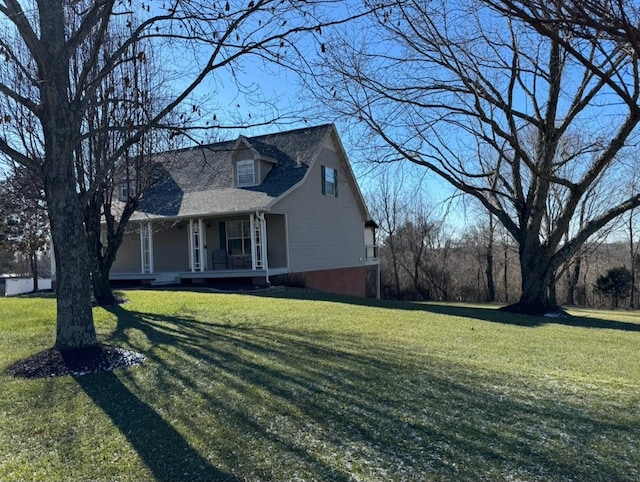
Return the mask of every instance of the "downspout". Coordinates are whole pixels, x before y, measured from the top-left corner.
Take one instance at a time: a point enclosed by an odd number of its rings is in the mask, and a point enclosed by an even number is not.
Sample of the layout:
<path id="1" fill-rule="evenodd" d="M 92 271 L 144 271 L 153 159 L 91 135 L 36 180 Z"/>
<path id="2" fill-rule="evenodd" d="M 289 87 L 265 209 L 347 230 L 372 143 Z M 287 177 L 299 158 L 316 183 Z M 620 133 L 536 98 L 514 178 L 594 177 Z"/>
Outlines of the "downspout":
<path id="1" fill-rule="evenodd" d="M 256 211 L 256 216 L 260 222 L 260 228 L 261 244 L 263 268 L 265 271 L 265 280 L 268 286 L 270 286 L 269 274 L 268 269 L 267 246 L 266 220 L 264 213 Z"/>

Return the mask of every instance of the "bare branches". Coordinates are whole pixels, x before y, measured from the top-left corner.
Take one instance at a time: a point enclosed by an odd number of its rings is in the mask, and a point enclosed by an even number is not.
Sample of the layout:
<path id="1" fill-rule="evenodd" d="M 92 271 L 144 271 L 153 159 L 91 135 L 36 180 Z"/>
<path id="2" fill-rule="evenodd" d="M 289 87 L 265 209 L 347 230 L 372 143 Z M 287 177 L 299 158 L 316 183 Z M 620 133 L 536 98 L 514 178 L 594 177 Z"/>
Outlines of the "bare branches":
<path id="1" fill-rule="evenodd" d="M 640 201 L 634 197 L 626 199 L 609 197 L 609 207 L 600 209 L 580 231 L 575 228 L 576 212 L 608 174 L 621 168 L 620 160 L 637 139 L 640 83 L 638 57 L 628 44 L 636 45 L 635 33 L 625 38 L 632 26 L 630 18 L 640 19 L 636 10 L 633 15 L 606 21 L 604 30 L 588 19 L 576 24 L 572 19 L 584 13 L 612 16 L 610 2 L 549 2 L 533 0 L 469 0 L 460 2 L 397 0 L 376 12 L 375 20 L 361 30 L 367 33 L 331 45 L 319 84 L 326 103 L 346 115 L 356 115 L 361 124 L 376 133 L 380 142 L 376 149 L 425 167 L 461 191 L 475 198 L 500 221 L 521 246 L 522 265 L 543 278 L 538 284 L 552 281 L 554 272 L 591 234 Z M 570 231 L 577 242 L 564 242 Z"/>
<path id="2" fill-rule="evenodd" d="M 174 0 L 164 5 L 133 0 L 126 2 L 111 0 L 34 0 L 30 2 L 0 0 L 0 23 L 3 29 L 0 51 L 4 61 L 0 66 L 0 154 L 28 168 L 40 177 L 46 190 L 59 282 L 57 348 L 64 349 L 96 345 L 97 340 L 91 314 L 89 264 L 84 221 L 85 208 L 101 189 L 120 161 L 136 151 L 134 146 L 148 138 L 150 132 L 173 121 L 172 116 L 188 101 L 196 114 L 201 110 L 194 97 L 205 80 L 226 72 L 233 83 L 235 70 L 243 59 L 253 57 L 285 67 L 295 66 L 304 52 L 299 40 L 304 36 L 317 39 L 322 28 L 346 21 L 351 15 L 340 9 L 325 11 L 333 3 L 325 0 L 299 2 L 291 0 L 230 0 L 223 3 L 200 0 Z M 164 90 L 153 106 L 149 106 L 148 89 L 160 90 L 156 86 L 142 87 L 126 76 L 127 68 L 144 62 L 152 47 L 161 53 L 162 80 L 171 87 Z M 186 126 L 188 119 L 178 122 L 178 129 Z M 216 127 L 226 123 L 219 121 L 208 124 Z M 89 150 L 99 158 L 86 157 Z"/>

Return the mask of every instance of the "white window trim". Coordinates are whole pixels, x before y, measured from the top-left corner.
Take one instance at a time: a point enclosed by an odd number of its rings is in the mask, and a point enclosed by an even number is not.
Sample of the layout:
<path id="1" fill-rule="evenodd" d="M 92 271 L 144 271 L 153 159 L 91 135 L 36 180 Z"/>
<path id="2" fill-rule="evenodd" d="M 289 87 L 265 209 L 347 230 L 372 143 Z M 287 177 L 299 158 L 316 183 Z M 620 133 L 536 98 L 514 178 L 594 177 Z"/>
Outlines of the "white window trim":
<path id="1" fill-rule="evenodd" d="M 338 170 L 329 166 L 324 166 L 324 176 L 323 180 L 324 190 L 324 195 L 332 197 L 337 197 L 337 176 Z M 331 182 L 328 181 L 331 176 L 332 178 Z M 331 191 L 329 188 L 330 185 Z"/>
<path id="2" fill-rule="evenodd" d="M 253 186 L 257 184 L 256 181 L 257 176 L 256 169 L 256 163 L 254 159 L 241 159 L 236 162 L 236 180 L 237 186 Z M 241 182 L 240 177 L 240 166 L 246 166 L 251 164 L 252 170 L 252 178 L 251 182 Z"/>
<path id="3" fill-rule="evenodd" d="M 235 240 L 242 239 L 242 254 L 239 256 L 247 256 L 251 255 L 253 243 L 251 233 L 252 233 L 251 228 L 252 227 L 251 220 L 243 219 L 245 220 L 234 220 L 225 222 L 225 234 L 226 232 L 225 241 L 226 245 L 225 248 L 227 255 L 232 256 L 236 255 L 229 252 L 229 240 Z M 229 233 L 232 231 L 229 226 L 233 223 L 247 223 L 247 228 L 248 232 L 246 234 L 243 226 L 242 231 L 243 236 L 241 237 L 230 236 Z M 247 247 L 246 240 L 247 239 L 249 243 Z M 245 248 L 247 252 L 245 254 Z"/>
<path id="4" fill-rule="evenodd" d="M 135 197 L 136 193 L 135 192 L 135 183 L 132 179 L 127 182 L 123 182 L 118 185 L 118 199 L 123 202 L 127 201 L 129 197 Z"/>

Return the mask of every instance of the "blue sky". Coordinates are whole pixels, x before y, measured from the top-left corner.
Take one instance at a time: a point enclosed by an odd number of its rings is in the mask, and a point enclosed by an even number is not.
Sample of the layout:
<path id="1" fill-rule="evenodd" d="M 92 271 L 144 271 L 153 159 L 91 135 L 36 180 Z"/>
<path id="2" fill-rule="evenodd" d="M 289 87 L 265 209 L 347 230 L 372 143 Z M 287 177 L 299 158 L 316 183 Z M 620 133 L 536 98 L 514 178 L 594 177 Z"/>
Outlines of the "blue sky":
<path id="1" fill-rule="evenodd" d="M 262 65 L 245 62 L 241 79 L 244 84 L 254 84 L 266 100 L 273 101 L 281 112 L 293 112 L 296 119 L 279 124 L 264 125 L 242 130 L 221 130 L 218 134 L 221 139 L 236 138 L 239 134 L 248 135 L 257 135 L 327 123 L 335 123 L 361 189 L 365 195 L 377 186 L 376 177 L 381 174 L 381 168 L 373 165 L 365 160 L 358 145 L 358 136 L 349 135 L 350 126 L 336 118 L 332 113 L 326 110 L 314 114 L 310 108 L 299 112 L 301 107 L 313 100 L 305 94 L 300 79 L 294 74 L 283 69 L 266 71 Z M 447 224 L 461 232 L 469 223 L 466 218 L 471 215 L 472 223 L 477 220 L 477 211 L 469 206 L 469 199 L 466 205 L 459 199 L 449 202 L 454 190 L 446 183 L 423 168 L 406 163 L 403 167 L 405 171 L 403 178 L 407 180 L 404 187 L 412 192 L 414 197 L 434 206 L 436 215 L 446 217 Z M 199 90 L 206 93 L 217 91 L 210 104 L 215 107 L 219 117 L 227 115 L 231 117 L 240 113 L 243 119 L 247 119 L 250 112 L 251 119 L 259 122 L 266 119 L 260 116 L 260 106 L 252 105 L 254 99 L 238 92 L 231 78 L 206 81 Z"/>

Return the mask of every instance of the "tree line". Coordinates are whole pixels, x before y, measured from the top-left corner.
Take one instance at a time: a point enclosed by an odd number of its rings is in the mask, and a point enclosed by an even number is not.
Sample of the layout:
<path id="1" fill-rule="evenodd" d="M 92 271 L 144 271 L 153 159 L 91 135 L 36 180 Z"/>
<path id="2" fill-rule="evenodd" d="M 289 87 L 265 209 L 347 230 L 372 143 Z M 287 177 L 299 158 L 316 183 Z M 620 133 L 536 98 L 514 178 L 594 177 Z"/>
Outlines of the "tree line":
<path id="1" fill-rule="evenodd" d="M 521 273 L 518 246 L 508 231 L 487 214 L 475 209 L 476 215 L 468 215 L 466 223 L 449 222 L 452 212 L 435 207 L 421 196 L 415 186 L 403 185 L 402 176 L 396 173 L 392 176 L 384 174 L 379 177 L 379 182 L 366 195 L 368 204 L 379 225 L 378 236 L 380 263 L 380 289 L 382 298 L 418 301 L 450 301 L 512 303 L 520 297 Z M 637 275 L 640 264 L 637 216 L 634 209 L 615 226 L 616 230 L 604 230 L 584 244 L 581 250 L 563 264 L 554 277 L 550 295 L 554 303 L 560 305 L 605 308 L 637 308 L 639 301 Z M 468 219 L 476 220 L 470 225 Z"/>

